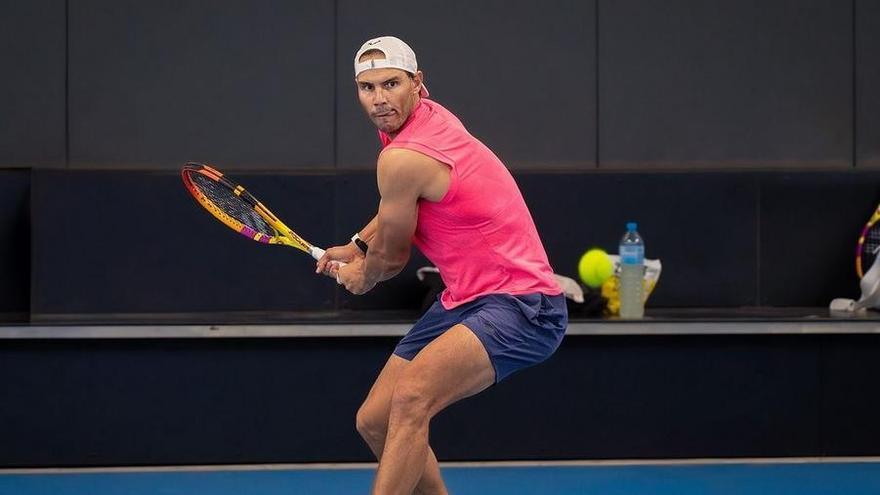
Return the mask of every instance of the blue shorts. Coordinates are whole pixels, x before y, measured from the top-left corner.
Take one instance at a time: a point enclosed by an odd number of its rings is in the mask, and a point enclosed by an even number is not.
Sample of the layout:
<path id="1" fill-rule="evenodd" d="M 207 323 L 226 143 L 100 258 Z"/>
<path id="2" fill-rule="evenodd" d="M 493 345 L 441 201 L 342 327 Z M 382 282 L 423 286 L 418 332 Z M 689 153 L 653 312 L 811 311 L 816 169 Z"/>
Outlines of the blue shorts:
<path id="1" fill-rule="evenodd" d="M 552 296 L 536 293 L 517 296 L 503 294 L 491 294 L 448 310 L 443 307 L 438 299 L 396 346 L 393 354 L 410 361 L 427 345 L 454 325 L 463 324 L 477 336 L 485 348 L 495 369 L 495 383 L 499 382 L 516 371 L 541 362 L 548 358 L 560 345 L 567 326 L 568 316 L 564 295 Z"/>

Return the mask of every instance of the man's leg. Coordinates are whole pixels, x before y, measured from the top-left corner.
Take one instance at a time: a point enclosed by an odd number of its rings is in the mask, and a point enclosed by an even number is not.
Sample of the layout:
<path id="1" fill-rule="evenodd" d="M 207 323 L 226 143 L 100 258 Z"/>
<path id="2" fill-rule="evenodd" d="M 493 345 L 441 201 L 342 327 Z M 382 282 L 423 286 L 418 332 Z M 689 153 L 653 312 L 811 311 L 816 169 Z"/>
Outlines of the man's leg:
<path id="1" fill-rule="evenodd" d="M 400 373 L 391 398 L 388 431 L 373 490 L 373 495 L 410 495 L 421 477 L 430 454 L 428 443 L 428 427 L 431 418 L 441 410 L 460 399 L 473 395 L 487 388 L 494 383 L 495 371 L 483 345 L 470 329 L 459 323 L 426 346 Z"/>
<path id="2" fill-rule="evenodd" d="M 381 459 L 387 432 L 391 398 L 393 390 L 399 378 L 410 362 L 396 355 L 392 355 L 376 380 L 363 404 L 357 414 L 357 429 L 376 456 L 377 460 Z M 428 454 L 421 477 L 413 493 L 421 495 L 444 495 L 448 493 L 441 477 L 438 462 L 433 452 L 429 446 Z"/>

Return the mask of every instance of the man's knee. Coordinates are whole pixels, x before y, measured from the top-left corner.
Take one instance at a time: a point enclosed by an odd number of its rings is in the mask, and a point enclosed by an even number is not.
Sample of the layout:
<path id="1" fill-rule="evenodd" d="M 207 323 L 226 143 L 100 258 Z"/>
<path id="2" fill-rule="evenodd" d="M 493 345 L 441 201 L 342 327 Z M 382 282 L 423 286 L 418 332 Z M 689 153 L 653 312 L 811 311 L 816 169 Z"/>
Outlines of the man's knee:
<path id="1" fill-rule="evenodd" d="M 429 419 L 432 402 L 432 399 L 418 380 L 402 378 L 397 384 L 394 389 L 391 400 L 391 411 L 390 416 L 399 420 L 420 422 Z"/>
<path id="2" fill-rule="evenodd" d="M 368 443 L 383 442 L 387 431 L 387 424 L 388 418 L 381 415 L 377 412 L 377 408 L 373 407 L 366 401 L 359 409 L 356 415 L 356 428 L 359 433 Z"/>

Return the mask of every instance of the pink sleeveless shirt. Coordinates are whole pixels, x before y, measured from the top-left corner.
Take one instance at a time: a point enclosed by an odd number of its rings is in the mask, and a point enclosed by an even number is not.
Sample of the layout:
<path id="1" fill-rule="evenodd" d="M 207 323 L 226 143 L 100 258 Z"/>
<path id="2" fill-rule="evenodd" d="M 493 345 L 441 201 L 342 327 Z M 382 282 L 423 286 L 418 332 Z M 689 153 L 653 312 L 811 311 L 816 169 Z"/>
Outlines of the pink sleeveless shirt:
<path id="1" fill-rule="evenodd" d="M 441 294 L 441 303 L 448 310 L 484 295 L 498 293 L 517 295 L 532 293 L 556 295 L 561 293 L 530 213 L 514 179 L 499 158 L 487 147 L 468 132 L 458 118 L 433 100 L 422 99 L 393 141 L 385 132 L 378 131 L 384 148 L 402 148 L 420 152 L 451 167 L 449 190 L 439 202 L 419 200 L 418 220 L 413 242 L 438 269 L 447 289 Z"/>

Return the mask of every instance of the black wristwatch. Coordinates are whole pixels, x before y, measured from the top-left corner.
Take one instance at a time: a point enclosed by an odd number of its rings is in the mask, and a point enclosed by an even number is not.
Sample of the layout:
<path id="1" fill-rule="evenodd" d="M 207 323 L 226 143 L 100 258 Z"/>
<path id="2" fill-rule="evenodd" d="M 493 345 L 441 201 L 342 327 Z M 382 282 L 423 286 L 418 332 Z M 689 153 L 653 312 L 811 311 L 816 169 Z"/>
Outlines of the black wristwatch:
<path id="1" fill-rule="evenodd" d="M 365 254 L 366 254 L 368 250 L 368 246 L 367 243 L 360 238 L 358 233 L 356 233 L 351 239 L 361 251 Z"/>

